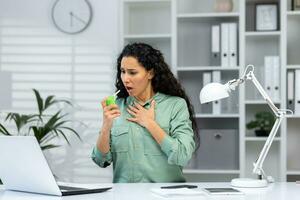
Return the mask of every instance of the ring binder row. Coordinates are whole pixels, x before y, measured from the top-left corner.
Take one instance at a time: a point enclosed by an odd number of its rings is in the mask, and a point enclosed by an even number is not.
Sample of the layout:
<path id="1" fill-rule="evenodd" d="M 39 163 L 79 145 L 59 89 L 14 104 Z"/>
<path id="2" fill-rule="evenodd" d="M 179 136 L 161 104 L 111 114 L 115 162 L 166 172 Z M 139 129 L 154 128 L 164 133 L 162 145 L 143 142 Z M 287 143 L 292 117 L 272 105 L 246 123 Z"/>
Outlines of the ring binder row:
<path id="1" fill-rule="evenodd" d="M 211 66 L 232 67 L 236 67 L 238 62 L 237 61 L 238 57 L 237 50 L 237 43 L 238 38 L 237 29 L 237 23 L 222 23 L 219 25 L 213 25 L 211 28 Z"/>
<path id="2" fill-rule="evenodd" d="M 297 70 L 289 70 L 287 73 L 287 108 L 293 110 L 295 115 L 300 115 L 300 71 L 299 69 Z"/>

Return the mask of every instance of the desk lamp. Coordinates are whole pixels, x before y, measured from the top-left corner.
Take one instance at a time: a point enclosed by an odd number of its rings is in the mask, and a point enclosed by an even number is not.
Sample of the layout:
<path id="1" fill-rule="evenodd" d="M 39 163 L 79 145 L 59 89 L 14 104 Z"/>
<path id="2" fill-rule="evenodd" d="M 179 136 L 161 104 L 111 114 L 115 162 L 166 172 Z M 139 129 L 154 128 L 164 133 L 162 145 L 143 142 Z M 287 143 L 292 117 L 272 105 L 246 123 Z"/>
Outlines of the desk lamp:
<path id="1" fill-rule="evenodd" d="M 293 112 L 286 109 L 278 109 L 274 104 L 270 98 L 256 78 L 254 74 L 254 65 L 248 65 L 242 77 L 238 79 L 231 80 L 225 84 L 215 83 L 209 83 L 203 87 L 200 93 L 200 100 L 201 104 L 214 101 L 225 98 L 229 97 L 230 92 L 234 90 L 238 86 L 243 83 L 247 80 L 251 80 L 257 89 L 269 106 L 275 115 L 276 116 L 276 120 L 266 141 L 261 151 L 257 160 L 253 164 L 254 167 L 252 172 L 258 175 L 258 179 L 244 178 L 236 178 L 231 181 L 231 185 L 235 187 L 245 187 L 249 188 L 254 187 L 267 187 L 269 182 L 274 182 L 273 178 L 266 175 L 263 169 L 263 163 L 270 148 L 275 136 L 282 121 L 285 117 L 287 112 Z"/>

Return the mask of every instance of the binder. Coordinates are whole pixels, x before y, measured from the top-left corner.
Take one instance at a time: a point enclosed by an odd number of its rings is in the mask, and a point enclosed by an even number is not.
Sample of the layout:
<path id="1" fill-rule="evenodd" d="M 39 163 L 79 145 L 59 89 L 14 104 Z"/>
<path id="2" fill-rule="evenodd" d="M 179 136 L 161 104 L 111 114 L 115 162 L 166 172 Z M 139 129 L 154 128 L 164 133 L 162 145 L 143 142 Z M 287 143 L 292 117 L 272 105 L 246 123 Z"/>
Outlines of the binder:
<path id="1" fill-rule="evenodd" d="M 237 24 L 235 23 L 229 23 L 229 51 L 229 66 L 232 67 L 236 67 L 237 65 Z"/>
<path id="2" fill-rule="evenodd" d="M 264 57 L 265 77 L 265 89 L 267 93 L 273 101 L 280 101 L 280 63 L 279 56 L 266 56 Z"/>
<path id="3" fill-rule="evenodd" d="M 204 72 L 203 75 L 203 87 L 207 84 L 211 82 L 211 72 Z"/>
<path id="4" fill-rule="evenodd" d="M 273 66 L 272 75 L 272 81 L 273 83 L 272 88 L 273 100 L 279 102 L 280 100 L 280 61 L 279 56 L 272 56 Z"/>
<path id="5" fill-rule="evenodd" d="M 219 66 L 221 65 L 220 50 L 220 26 L 218 25 L 213 25 L 211 28 L 211 66 Z"/>
<path id="6" fill-rule="evenodd" d="M 213 114 L 218 115 L 216 114 L 221 114 L 221 104 L 220 100 L 216 100 L 218 101 L 214 101 L 213 104 Z M 213 82 L 220 82 L 221 80 L 221 72 L 219 71 L 214 71 L 213 70 L 212 75 Z"/>
<path id="7" fill-rule="evenodd" d="M 207 84 L 211 82 L 212 81 L 212 77 L 210 76 L 212 76 L 211 72 L 204 72 L 203 75 L 203 87 Z M 206 104 L 201 104 L 201 112 L 204 113 L 211 113 L 212 111 L 212 107 L 210 103 L 204 103 Z M 200 99 L 199 100 L 200 102 Z"/>
<path id="8" fill-rule="evenodd" d="M 300 70 L 295 70 L 295 115 L 300 115 Z"/>
<path id="9" fill-rule="evenodd" d="M 294 97 L 295 83 L 294 75 L 295 77 L 294 71 L 288 71 L 287 74 L 287 108 L 294 111 L 294 106 L 295 106 L 294 101 L 295 95 Z"/>
<path id="10" fill-rule="evenodd" d="M 229 67 L 229 55 L 228 57 L 229 51 L 229 24 L 227 23 L 221 23 L 221 66 L 224 67 Z"/>
<path id="11" fill-rule="evenodd" d="M 273 101 L 273 88 L 272 90 L 273 83 L 272 78 L 273 80 L 272 76 L 273 72 L 272 71 L 273 61 L 272 56 L 265 56 L 264 59 L 265 77 L 264 75 L 265 83 L 265 88 L 266 92 Z"/>

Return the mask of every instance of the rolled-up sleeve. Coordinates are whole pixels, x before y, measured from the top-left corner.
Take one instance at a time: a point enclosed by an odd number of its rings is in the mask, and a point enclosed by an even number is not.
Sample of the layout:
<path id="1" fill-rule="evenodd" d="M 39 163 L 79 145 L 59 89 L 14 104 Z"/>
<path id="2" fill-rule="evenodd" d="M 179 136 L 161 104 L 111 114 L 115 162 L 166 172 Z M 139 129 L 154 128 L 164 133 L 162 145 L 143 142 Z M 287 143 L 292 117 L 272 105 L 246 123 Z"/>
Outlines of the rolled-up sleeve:
<path id="1" fill-rule="evenodd" d="M 104 168 L 110 165 L 112 161 L 112 155 L 110 151 L 108 153 L 104 154 L 100 152 L 96 146 L 95 146 L 92 151 L 91 157 L 94 162 L 99 166 L 103 168 Z"/>
<path id="2" fill-rule="evenodd" d="M 185 166 L 191 158 L 195 148 L 194 133 L 192 127 L 192 123 L 189 118 L 189 114 L 187 105 L 185 99 L 179 99 L 175 104 L 172 113 L 170 123 L 169 135 L 166 135 L 161 144 L 161 148 L 163 152 L 167 155 L 169 164 L 173 164 L 183 166 Z"/>

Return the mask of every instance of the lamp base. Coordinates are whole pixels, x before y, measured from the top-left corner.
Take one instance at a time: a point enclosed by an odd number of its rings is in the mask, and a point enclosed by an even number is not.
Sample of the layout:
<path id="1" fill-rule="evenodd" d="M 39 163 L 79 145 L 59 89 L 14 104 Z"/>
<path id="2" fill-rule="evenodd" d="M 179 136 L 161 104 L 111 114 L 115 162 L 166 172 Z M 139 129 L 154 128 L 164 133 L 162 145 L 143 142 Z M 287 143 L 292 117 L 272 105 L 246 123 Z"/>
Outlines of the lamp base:
<path id="1" fill-rule="evenodd" d="M 262 180 L 258 179 L 244 178 L 236 178 L 231 181 L 231 186 L 235 187 L 248 188 L 256 188 L 267 187 L 268 185 L 268 184 L 267 180 L 263 179 Z"/>

